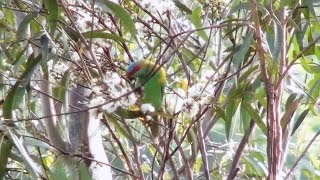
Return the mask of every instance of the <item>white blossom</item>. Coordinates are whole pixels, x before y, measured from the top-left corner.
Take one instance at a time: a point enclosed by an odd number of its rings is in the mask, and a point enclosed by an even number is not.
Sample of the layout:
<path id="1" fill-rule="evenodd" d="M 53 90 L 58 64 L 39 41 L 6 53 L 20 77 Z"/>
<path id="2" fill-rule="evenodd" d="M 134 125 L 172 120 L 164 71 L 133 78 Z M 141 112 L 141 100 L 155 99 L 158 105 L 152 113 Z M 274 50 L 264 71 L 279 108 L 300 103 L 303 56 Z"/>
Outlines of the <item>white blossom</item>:
<path id="1" fill-rule="evenodd" d="M 203 109 L 208 105 L 210 104 L 213 98 L 215 88 L 213 83 L 207 79 L 205 80 L 204 80 L 194 84 L 188 89 L 187 93 L 187 97 L 184 99 L 181 111 L 185 113 L 185 115 L 192 117 L 196 116 Z"/>
<path id="2" fill-rule="evenodd" d="M 56 47 L 52 47 L 51 52 L 53 55 L 57 55 L 57 48 Z"/>
<path id="3" fill-rule="evenodd" d="M 47 61 L 47 65 L 48 71 L 51 71 L 53 68 L 53 59 L 51 59 Z"/>
<path id="4" fill-rule="evenodd" d="M 103 80 L 103 82 L 107 84 L 108 86 L 112 86 L 112 87 L 121 83 L 121 78 L 118 73 L 110 72 L 108 72 L 105 76 Z"/>
<path id="5" fill-rule="evenodd" d="M 152 118 L 149 114 L 148 116 L 147 114 L 146 119 L 148 121 L 152 120 Z"/>
<path id="6" fill-rule="evenodd" d="M 119 103 L 115 102 L 109 102 L 111 103 L 107 103 L 107 104 L 102 106 L 102 109 L 108 112 L 108 113 L 112 113 L 116 111 L 116 110 L 119 106 Z"/>
<path id="7" fill-rule="evenodd" d="M 78 15 L 76 19 L 75 24 L 81 32 L 83 32 L 91 30 L 91 26 L 95 24 L 97 24 L 99 23 L 97 18 L 93 18 L 91 15 L 91 13 L 87 12 L 84 11 L 78 8 L 75 8 L 75 9 L 79 15 Z"/>
<path id="8" fill-rule="evenodd" d="M 90 100 L 89 107 L 94 107 L 102 104 L 105 103 L 105 99 L 100 96 L 98 96 Z M 102 117 L 102 114 L 100 113 L 98 113 L 98 108 L 94 108 L 89 110 L 90 117 L 96 118 L 101 117 Z"/>
<path id="9" fill-rule="evenodd" d="M 190 109 L 190 115 L 191 117 L 195 117 L 199 112 L 200 108 L 200 104 L 196 102 L 196 103 L 193 104 Z"/>
<path id="10" fill-rule="evenodd" d="M 136 97 L 135 93 L 130 93 L 128 96 L 121 99 L 121 104 L 125 106 L 129 107 L 135 104 L 137 100 L 137 95 Z"/>
<path id="11" fill-rule="evenodd" d="M 182 106 L 182 110 L 187 114 L 184 115 L 187 115 L 191 117 L 195 117 L 199 112 L 200 108 L 200 104 L 199 101 L 197 101 L 193 100 L 195 99 L 189 98 L 185 100 Z"/>
<path id="12" fill-rule="evenodd" d="M 201 74 L 200 81 L 203 82 L 207 82 L 209 80 L 214 80 L 214 76 L 216 73 L 217 72 L 212 69 L 203 69 L 202 76 Z"/>
<path id="13" fill-rule="evenodd" d="M 89 107 L 93 107 L 104 104 L 106 102 L 104 98 L 100 96 L 96 96 L 98 97 L 95 97 L 90 100 Z"/>
<path id="14" fill-rule="evenodd" d="M 155 112 L 155 108 L 150 104 L 148 103 L 146 104 L 142 104 L 140 108 L 140 110 L 144 113 L 151 112 Z"/>
<path id="15" fill-rule="evenodd" d="M 200 96 L 203 88 L 203 84 L 202 83 L 198 83 L 189 88 L 188 92 L 188 96 L 194 98 L 196 98 Z"/>
<path id="16" fill-rule="evenodd" d="M 69 67 L 65 64 L 61 62 L 57 62 L 59 63 L 55 63 L 53 66 L 53 67 L 52 71 L 57 74 L 61 75 L 65 73 L 66 69 L 67 71 Z"/>
<path id="17" fill-rule="evenodd" d="M 99 95 L 101 92 L 101 87 L 97 86 L 93 86 L 95 87 L 92 87 L 92 92 L 96 94 L 97 95 Z"/>
<path id="18" fill-rule="evenodd" d="M 184 104 L 184 99 L 186 98 L 186 94 L 184 90 L 180 88 L 179 88 L 173 93 L 167 94 L 166 97 L 166 108 L 167 106 L 166 110 L 171 114 L 177 113 L 178 112 L 182 110 L 183 102 Z"/>
<path id="19" fill-rule="evenodd" d="M 78 53 L 76 52 L 71 52 L 71 57 L 72 61 L 79 61 L 80 59 L 80 57 Z"/>
<path id="20" fill-rule="evenodd" d="M 48 78 L 49 82 L 56 83 L 57 81 L 58 80 L 62 78 L 62 77 L 69 68 L 67 65 L 61 62 L 56 62 L 52 59 L 47 62 L 48 71 L 50 71 L 49 80 Z"/>
<path id="21" fill-rule="evenodd" d="M 173 1 L 169 0 L 162 0 L 154 1 L 146 0 L 142 0 L 140 3 L 143 7 L 151 11 L 152 12 L 159 11 L 161 13 L 168 11 L 172 11 L 173 9 L 174 7 L 175 9 L 175 3 L 174 5 Z"/>
<path id="22" fill-rule="evenodd" d="M 170 66 L 167 70 L 167 74 L 173 74 L 174 72 L 174 71 L 173 67 Z"/>
<path id="23" fill-rule="evenodd" d="M 135 93 L 127 93 L 132 91 L 131 88 L 122 86 L 124 85 L 123 80 L 118 73 L 113 72 L 109 71 L 111 72 L 107 72 L 104 76 L 103 79 L 96 78 L 91 81 L 92 82 L 91 86 L 92 92 L 96 95 L 95 100 L 91 100 L 90 105 L 90 107 L 99 104 L 97 103 L 104 104 L 101 108 L 103 111 L 107 111 L 109 113 L 116 111 L 116 109 L 120 106 L 129 107 L 135 104 L 138 98 L 136 97 Z M 112 102 L 108 103 L 105 102 L 113 99 L 118 99 Z"/>

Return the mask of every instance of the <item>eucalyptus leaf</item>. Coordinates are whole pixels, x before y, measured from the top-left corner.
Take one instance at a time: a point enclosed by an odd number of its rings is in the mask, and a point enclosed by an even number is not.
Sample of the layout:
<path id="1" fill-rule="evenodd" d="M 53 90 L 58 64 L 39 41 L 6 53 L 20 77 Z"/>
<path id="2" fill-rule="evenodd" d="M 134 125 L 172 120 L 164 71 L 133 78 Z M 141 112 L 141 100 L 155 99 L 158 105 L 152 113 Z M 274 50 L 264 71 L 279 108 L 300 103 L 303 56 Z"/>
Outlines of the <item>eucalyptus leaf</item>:
<path id="1" fill-rule="evenodd" d="M 28 29 L 30 22 L 39 14 L 35 12 L 33 13 L 29 13 L 31 14 L 26 15 L 22 22 L 20 24 L 17 31 L 17 39 L 22 40 L 28 37 L 26 37 L 27 31 L 27 27 Z"/>
<path id="2" fill-rule="evenodd" d="M 308 114 L 310 110 L 311 109 L 305 109 L 300 115 L 297 119 L 295 123 L 292 131 L 291 136 L 294 134 L 301 124 L 305 119 Z"/>
<path id="3" fill-rule="evenodd" d="M 41 172 L 40 166 L 36 164 L 30 156 L 27 151 L 24 147 L 22 142 L 13 132 L 9 130 L 9 132 L 8 130 L 11 139 L 17 149 L 18 149 L 19 153 L 20 153 L 25 165 L 26 165 L 27 170 L 30 175 L 32 179 L 37 179 L 41 177 L 39 176 L 43 176 Z"/>
<path id="4" fill-rule="evenodd" d="M 122 37 L 115 34 L 108 33 L 104 30 L 92 30 L 94 31 L 83 32 L 82 35 L 86 38 L 96 38 L 109 39 L 114 40 L 120 42 L 128 42 L 128 40 L 127 40 Z"/>
<path id="5" fill-rule="evenodd" d="M 267 128 L 266 124 L 262 121 L 262 119 L 259 114 L 257 110 L 253 108 L 250 104 L 243 102 L 244 107 L 250 115 L 264 134 L 267 135 Z"/>
<path id="6" fill-rule="evenodd" d="M 135 36 L 137 32 L 134 22 L 131 17 L 129 13 L 120 5 L 108 0 L 97 0 L 102 6 L 106 12 L 110 13 L 118 17 L 121 21 L 121 23 L 124 27 L 125 31 L 127 31 L 131 33 L 131 35 Z"/>
<path id="7" fill-rule="evenodd" d="M 44 0 L 44 5 L 45 3 L 47 10 L 48 8 L 49 19 L 50 31 L 50 35 L 53 37 L 56 30 L 57 26 L 59 11 L 58 4 L 58 0 Z"/>
<path id="8" fill-rule="evenodd" d="M 191 21 L 196 28 L 202 28 L 203 26 L 203 25 L 201 17 L 202 8 L 200 7 L 198 7 L 192 10 Z M 202 39 L 206 41 L 208 40 L 208 36 L 205 32 L 204 30 L 199 30 L 201 31 L 197 31 L 197 32 Z"/>

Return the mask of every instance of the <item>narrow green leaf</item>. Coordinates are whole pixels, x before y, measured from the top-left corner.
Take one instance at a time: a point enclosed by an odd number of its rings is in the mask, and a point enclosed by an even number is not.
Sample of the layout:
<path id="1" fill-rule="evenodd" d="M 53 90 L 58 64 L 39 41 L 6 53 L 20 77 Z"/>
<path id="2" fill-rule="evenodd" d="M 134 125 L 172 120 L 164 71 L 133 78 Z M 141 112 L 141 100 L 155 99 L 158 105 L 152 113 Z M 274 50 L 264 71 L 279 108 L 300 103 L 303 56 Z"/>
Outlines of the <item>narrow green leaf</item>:
<path id="1" fill-rule="evenodd" d="M 31 21 L 30 24 L 30 28 L 33 34 L 41 34 L 41 32 L 43 29 L 43 28 L 39 22 L 35 21 Z"/>
<path id="2" fill-rule="evenodd" d="M 58 86 L 58 87 L 54 89 L 54 92 L 55 98 L 59 99 L 57 100 L 65 101 L 66 95 L 68 88 L 70 80 L 70 72 L 68 69 L 64 74 L 61 81 L 60 86 Z"/>
<path id="3" fill-rule="evenodd" d="M 120 124 L 118 119 L 115 117 L 117 116 L 106 114 L 108 118 L 108 121 L 114 126 L 117 131 L 117 133 L 119 133 L 123 135 L 125 137 L 129 139 L 134 140 L 134 138 L 130 136 L 126 129 L 125 129 L 123 125 Z"/>
<path id="4" fill-rule="evenodd" d="M 76 33 L 78 32 L 66 25 L 63 25 L 63 28 L 66 33 L 70 38 L 71 39 L 76 42 L 78 42 L 78 40 L 80 37 L 78 33 Z"/>
<path id="5" fill-rule="evenodd" d="M 47 9 L 48 9 L 49 19 L 50 31 L 50 35 L 53 36 L 55 31 L 57 27 L 58 17 L 59 14 L 58 9 L 58 1 L 56 0 L 45 0 L 44 3 Z"/>
<path id="6" fill-rule="evenodd" d="M 15 59 L 15 60 L 12 64 L 14 72 L 17 72 L 22 64 L 26 62 L 26 58 L 23 56 L 28 49 L 29 47 L 29 43 L 27 43 L 23 49 L 24 50 L 22 50 L 16 54 Z"/>
<path id="7" fill-rule="evenodd" d="M 196 54 L 191 50 L 187 48 L 183 47 L 181 49 L 182 55 L 188 59 L 188 60 L 192 60 L 198 57 L 198 55 Z"/>
<path id="8" fill-rule="evenodd" d="M 311 60 L 309 60 L 304 57 L 303 56 L 300 60 L 301 64 L 304 69 L 305 70 L 310 73 L 312 73 L 310 65 L 309 66 L 310 61 Z"/>
<path id="9" fill-rule="evenodd" d="M 297 97 L 293 94 L 292 95 L 292 96 L 290 95 L 287 101 L 286 106 L 286 110 L 281 119 L 281 124 L 283 131 L 284 132 L 285 132 L 287 125 L 288 124 L 289 124 L 292 119 L 292 118 L 298 107 L 300 100 L 302 97 L 303 96 Z M 290 105 L 289 103 L 290 101 Z"/>
<path id="10" fill-rule="evenodd" d="M 48 149 L 52 148 L 48 143 L 42 140 L 38 139 L 36 139 L 30 136 L 29 138 L 28 136 L 24 138 L 24 144 L 30 146 L 34 147 L 38 147 L 46 149 L 50 150 Z"/>
<path id="11" fill-rule="evenodd" d="M 79 169 L 79 180 L 92 180 L 92 177 L 88 167 L 82 162 L 80 162 Z"/>
<path id="12" fill-rule="evenodd" d="M 19 79 L 10 90 L 6 97 L 5 98 L 3 106 L 3 114 L 4 118 L 9 119 L 13 118 L 12 117 L 12 113 L 16 100 L 18 94 L 21 93 L 21 87 L 25 88 L 27 84 L 28 84 L 33 73 L 37 66 L 40 62 L 42 58 L 41 57 L 40 55 L 35 58 L 34 59 L 34 54 L 31 54 L 28 59 L 25 72 L 23 73 Z"/>
<path id="13" fill-rule="evenodd" d="M 230 137 L 231 127 L 234 127 L 232 126 L 233 121 L 232 121 L 236 111 L 237 111 L 240 101 L 237 99 L 233 99 L 227 104 L 226 109 L 226 118 L 227 116 L 225 127 L 227 139 L 231 138 Z"/>
<path id="14" fill-rule="evenodd" d="M 192 10 L 189 8 L 184 4 L 178 0 L 173 0 L 174 3 L 176 7 L 177 7 L 183 12 L 185 12 L 190 15 L 192 14 Z"/>
<path id="15" fill-rule="evenodd" d="M 255 109 L 249 104 L 245 102 L 243 102 L 244 108 L 245 109 L 246 109 L 252 118 L 256 123 L 264 134 L 267 135 L 267 128 L 265 124 L 262 120 L 262 119 L 259 114 L 257 110 Z"/>
<path id="16" fill-rule="evenodd" d="M 82 35 L 86 38 L 98 38 L 109 39 L 114 40 L 120 42 L 127 42 L 129 41 L 125 39 L 120 36 L 118 36 L 118 35 L 105 32 L 105 30 L 95 30 L 91 31 L 83 32 Z"/>
<path id="17" fill-rule="evenodd" d="M 15 15 L 13 11 L 14 10 L 3 8 L 1 9 L 5 15 L 6 21 L 11 25 L 9 26 L 14 27 L 15 23 Z"/>
<path id="18" fill-rule="evenodd" d="M 314 49 L 314 54 L 317 58 L 315 59 L 318 60 L 319 63 L 320 59 L 320 47 L 319 46 L 315 46 Z"/>
<path id="19" fill-rule="evenodd" d="M 233 116 L 237 109 L 239 103 L 240 102 L 236 100 L 232 100 L 227 104 L 226 109 L 226 113 L 227 119 L 232 119 Z"/>
<path id="20" fill-rule="evenodd" d="M 240 83 L 243 81 L 248 79 L 252 73 L 257 72 L 257 71 L 259 67 L 260 66 L 256 65 L 252 67 L 251 67 L 244 72 L 240 77 L 238 80 L 239 84 Z"/>
<path id="21" fill-rule="evenodd" d="M 302 26 L 304 27 L 300 27 L 299 32 L 298 30 L 296 34 L 293 38 L 292 44 L 295 50 L 298 48 L 299 51 L 295 51 L 298 53 L 304 48 L 304 43 L 303 43 L 309 26 L 307 25 Z M 300 17 L 297 19 L 297 23 L 300 24 L 301 24 L 303 20 L 301 19 L 302 13 L 301 11 L 298 11 L 297 17 Z"/>
<path id="22" fill-rule="evenodd" d="M 286 103 L 285 108 L 287 111 L 288 108 L 297 97 L 299 94 L 297 93 L 294 93 L 290 94 L 290 95 L 287 100 Z"/>
<path id="23" fill-rule="evenodd" d="M 317 16 L 317 12 L 316 14 L 314 7 L 315 7 L 315 3 L 314 5 L 315 1 L 313 0 L 306 0 L 308 8 L 308 10 L 313 17 L 316 18 Z"/>
<path id="24" fill-rule="evenodd" d="M 266 33 L 266 37 L 272 56 L 273 60 L 276 61 L 278 60 L 278 55 L 279 57 L 281 43 L 280 42 L 281 37 L 280 33 L 281 27 L 276 23 L 274 23 L 273 26 L 272 32 Z"/>
<path id="25" fill-rule="evenodd" d="M 26 91 L 24 87 L 18 87 L 16 90 L 15 94 L 14 94 L 13 109 L 18 108 L 24 100 L 26 93 Z"/>
<path id="26" fill-rule="evenodd" d="M 44 62 L 46 62 L 49 56 L 49 39 L 46 34 L 43 34 L 40 39 L 41 50 L 42 60 Z"/>
<path id="27" fill-rule="evenodd" d="M 249 10 L 250 8 L 250 2 L 243 2 L 239 0 L 236 0 L 232 1 L 232 3 L 231 8 L 229 14 L 231 14 L 239 11 L 240 10 Z"/>
<path id="28" fill-rule="evenodd" d="M 233 61 L 236 67 L 239 67 L 240 65 L 244 60 L 244 58 L 246 54 L 249 49 L 251 41 L 253 37 L 253 33 L 252 32 L 250 33 L 244 38 L 243 42 L 240 47 L 238 51 L 234 54 L 234 61 Z"/>
<path id="29" fill-rule="evenodd" d="M 310 109 L 309 108 L 305 110 L 300 114 L 300 115 L 296 121 L 293 128 L 291 135 L 292 136 L 299 127 L 309 112 Z"/>
<path id="30" fill-rule="evenodd" d="M 108 0 L 99 0 L 96 2 L 100 2 L 103 7 L 106 7 L 106 11 L 118 17 L 121 21 L 121 23 L 124 27 L 125 31 L 129 31 L 131 34 L 131 35 L 135 36 L 136 32 L 137 32 L 135 26 L 134 22 L 128 12 L 120 5 Z"/>
<path id="31" fill-rule="evenodd" d="M 309 81 L 308 86 L 309 90 L 310 88 L 309 95 L 311 95 L 312 98 L 316 98 L 319 97 L 320 91 L 320 74 L 315 74 L 313 79 Z M 312 99 L 310 98 L 308 98 L 307 103 Z M 314 104 L 315 103 L 310 104 L 313 106 Z"/>
<path id="32" fill-rule="evenodd" d="M 261 162 L 262 162 L 266 161 L 267 157 L 266 158 L 267 154 L 267 153 L 261 149 L 255 148 L 256 149 L 252 149 L 252 151 L 250 151 L 248 155 L 251 157 L 255 158 L 256 159 Z"/>
<path id="33" fill-rule="evenodd" d="M 21 75 L 20 80 L 24 79 L 29 80 L 31 79 L 31 77 L 33 74 L 35 70 L 41 61 L 43 56 L 39 55 L 36 57 L 34 57 L 34 54 L 31 54 L 28 58 L 26 66 L 26 69 L 22 76 Z"/>
<path id="34" fill-rule="evenodd" d="M 243 103 L 241 103 L 240 108 L 240 120 L 242 124 L 243 129 L 244 133 L 248 128 L 250 123 L 251 117 L 250 115 L 243 106 L 244 106 Z"/>
<path id="35" fill-rule="evenodd" d="M 255 173 L 255 177 L 258 179 L 264 179 L 261 177 L 265 177 L 268 173 L 267 168 L 264 163 L 262 163 L 255 158 L 250 156 L 245 156 L 243 159 L 244 166 L 248 168 L 245 169 L 247 169 L 246 171 L 250 170 Z M 247 175 L 247 173 L 249 174 L 250 172 L 246 172 Z"/>
<path id="36" fill-rule="evenodd" d="M 7 139 L 3 136 L 1 136 L 0 145 L 0 162 L 0 179 L 4 179 L 4 177 L 6 174 L 7 168 L 7 164 L 9 156 L 10 156 L 11 150 L 13 146 L 12 142 Z"/>
<path id="37" fill-rule="evenodd" d="M 202 28 L 203 26 L 201 19 L 201 14 L 202 8 L 200 7 L 196 7 L 198 8 L 193 9 L 191 17 L 191 21 L 196 28 Z M 200 30 L 202 31 L 197 31 L 197 32 L 202 39 L 206 41 L 208 40 L 208 37 L 204 30 Z"/>
<path id="38" fill-rule="evenodd" d="M 196 152 L 198 147 L 199 147 L 198 145 L 197 132 L 196 127 L 193 127 L 193 129 L 192 127 L 187 135 L 187 139 L 191 146 L 193 152 Z"/>
<path id="39" fill-rule="evenodd" d="M 17 39 L 21 40 L 25 38 L 28 26 L 33 19 L 39 14 L 35 12 L 32 13 L 28 14 L 23 20 L 20 24 L 17 31 Z"/>
<path id="40" fill-rule="evenodd" d="M 300 30 L 301 29 L 299 25 L 301 24 L 297 23 L 296 19 L 288 19 L 288 25 L 291 27 L 296 28 L 294 29 Z"/>
<path id="41" fill-rule="evenodd" d="M 19 86 L 18 85 L 14 85 L 10 90 L 4 101 L 3 106 L 3 117 L 6 119 L 11 119 L 12 117 L 13 105 L 15 101 L 15 99 L 14 98 Z"/>
<path id="42" fill-rule="evenodd" d="M 219 106 L 215 106 L 214 109 L 214 110 L 217 114 L 218 116 L 222 118 L 225 122 L 227 121 L 227 117 L 224 110 L 221 110 L 223 109 Z"/>
<path id="43" fill-rule="evenodd" d="M 311 63 L 309 67 L 310 67 L 310 71 L 312 74 L 316 74 L 320 72 L 320 66 L 317 64 Z"/>
<path id="44" fill-rule="evenodd" d="M 9 130 L 9 135 L 13 142 L 16 148 L 19 152 L 21 154 L 21 158 L 22 158 L 27 170 L 31 177 L 31 179 L 36 179 L 40 178 L 41 172 L 40 168 L 32 159 L 28 153 L 23 145 L 23 144 L 16 135 Z"/>
<path id="45" fill-rule="evenodd" d="M 289 6 L 287 7 L 293 8 L 295 4 L 295 1 L 289 0 L 284 0 L 284 5 Z"/>
<path id="46" fill-rule="evenodd" d="M 64 162 L 64 161 L 62 156 L 59 156 L 55 161 L 53 165 L 51 172 L 50 170 L 51 179 L 55 180 L 56 179 L 62 180 L 66 180 L 70 179 L 68 177 L 67 168 L 65 167 L 66 165 Z"/>

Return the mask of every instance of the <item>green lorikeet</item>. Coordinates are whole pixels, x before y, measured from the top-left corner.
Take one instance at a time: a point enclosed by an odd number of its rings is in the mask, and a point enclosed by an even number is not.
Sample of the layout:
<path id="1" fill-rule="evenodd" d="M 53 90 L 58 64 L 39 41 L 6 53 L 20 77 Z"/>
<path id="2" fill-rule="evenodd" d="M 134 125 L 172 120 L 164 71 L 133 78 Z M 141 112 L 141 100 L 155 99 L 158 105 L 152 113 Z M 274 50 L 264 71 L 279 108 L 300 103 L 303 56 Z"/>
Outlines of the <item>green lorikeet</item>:
<path id="1" fill-rule="evenodd" d="M 127 77 L 131 80 L 136 78 L 136 87 L 141 87 L 142 93 L 142 104 L 150 104 L 154 107 L 156 112 L 161 112 L 162 110 L 163 102 L 164 90 L 166 79 L 166 74 L 165 69 L 147 60 L 143 60 L 141 61 L 137 61 L 132 63 L 128 66 L 127 73 Z M 155 137 L 159 134 L 159 120 L 157 116 L 153 116 L 153 120 L 151 122 L 150 127 L 152 135 Z"/>

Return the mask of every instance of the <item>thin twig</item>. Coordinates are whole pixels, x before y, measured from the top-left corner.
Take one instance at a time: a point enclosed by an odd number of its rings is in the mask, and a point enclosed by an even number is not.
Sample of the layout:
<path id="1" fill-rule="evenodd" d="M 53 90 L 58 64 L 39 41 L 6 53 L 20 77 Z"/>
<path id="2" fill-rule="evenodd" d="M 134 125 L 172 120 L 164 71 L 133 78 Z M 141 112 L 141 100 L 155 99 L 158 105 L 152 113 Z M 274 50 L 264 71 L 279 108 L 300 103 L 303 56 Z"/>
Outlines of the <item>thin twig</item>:
<path id="1" fill-rule="evenodd" d="M 249 127 L 245 133 L 241 141 L 238 146 L 237 150 L 234 157 L 233 158 L 232 164 L 230 169 L 229 174 L 227 178 L 227 180 L 233 180 L 236 176 L 239 169 L 238 167 L 239 165 L 240 159 L 244 150 L 245 147 L 248 142 L 250 136 L 254 128 L 255 123 L 253 119 L 252 121 L 251 119 Z"/>
<path id="2" fill-rule="evenodd" d="M 201 125 L 201 121 L 198 121 L 197 123 L 197 127 L 198 133 L 197 137 L 199 144 L 199 148 L 200 150 L 203 163 L 203 167 L 205 176 L 207 180 L 210 180 L 210 175 L 208 161 L 207 157 L 206 148 L 204 140 L 205 136 L 204 137 L 203 130 Z"/>
<path id="3" fill-rule="evenodd" d="M 316 43 L 320 40 L 320 36 L 318 36 L 318 37 L 304 48 L 299 54 L 294 57 L 294 58 L 285 69 L 281 76 L 280 77 L 276 86 L 276 88 L 281 85 L 280 83 L 282 80 L 286 75 L 291 68 L 295 63 L 298 60 L 302 57 L 304 56 L 304 55 L 309 49 L 314 47 Z"/>
<path id="4" fill-rule="evenodd" d="M 63 0 L 61 1 L 62 7 L 63 7 L 65 12 L 66 12 L 66 14 L 70 20 L 71 23 L 75 30 L 79 36 L 81 40 L 81 42 L 82 42 L 89 53 L 91 57 L 91 58 L 96 66 L 97 69 L 100 75 L 103 76 L 103 73 L 99 64 L 96 58 L 95 54 L 92 49 L 92 47 L 90 47 L 86 40 L 79 30 L 75 24 L 75 23 L 68 8 L 67 7 L 65 0 Z"/>
<path id="5" fill-rule="evenodd" d="M 118 145 L 123 155 L 127 165 L 129 169 L 129 171 L 131 174 L 135 174 L 135 173 L 132 166 L 131 162 L 125 150 L 120 141 L 113 131 L 109 124 L 107 118 L 106 120 L 106 116 L 103 116 L 103 118 L 101 120 L 103 123 L 108 129 L 111 135 Z"/>
<path id="6" fill-rule="evenodd" d="M 320 131 L 318 131 L 311 140 L 306 147 L 302 153 L 295 162 L 286 175 L 287 176 L 283 179 L 289 179 L 290 174 L 291 174 L 300 161 L 306 154 L 308 150 L 313 143 L 320 134 Z"/>

